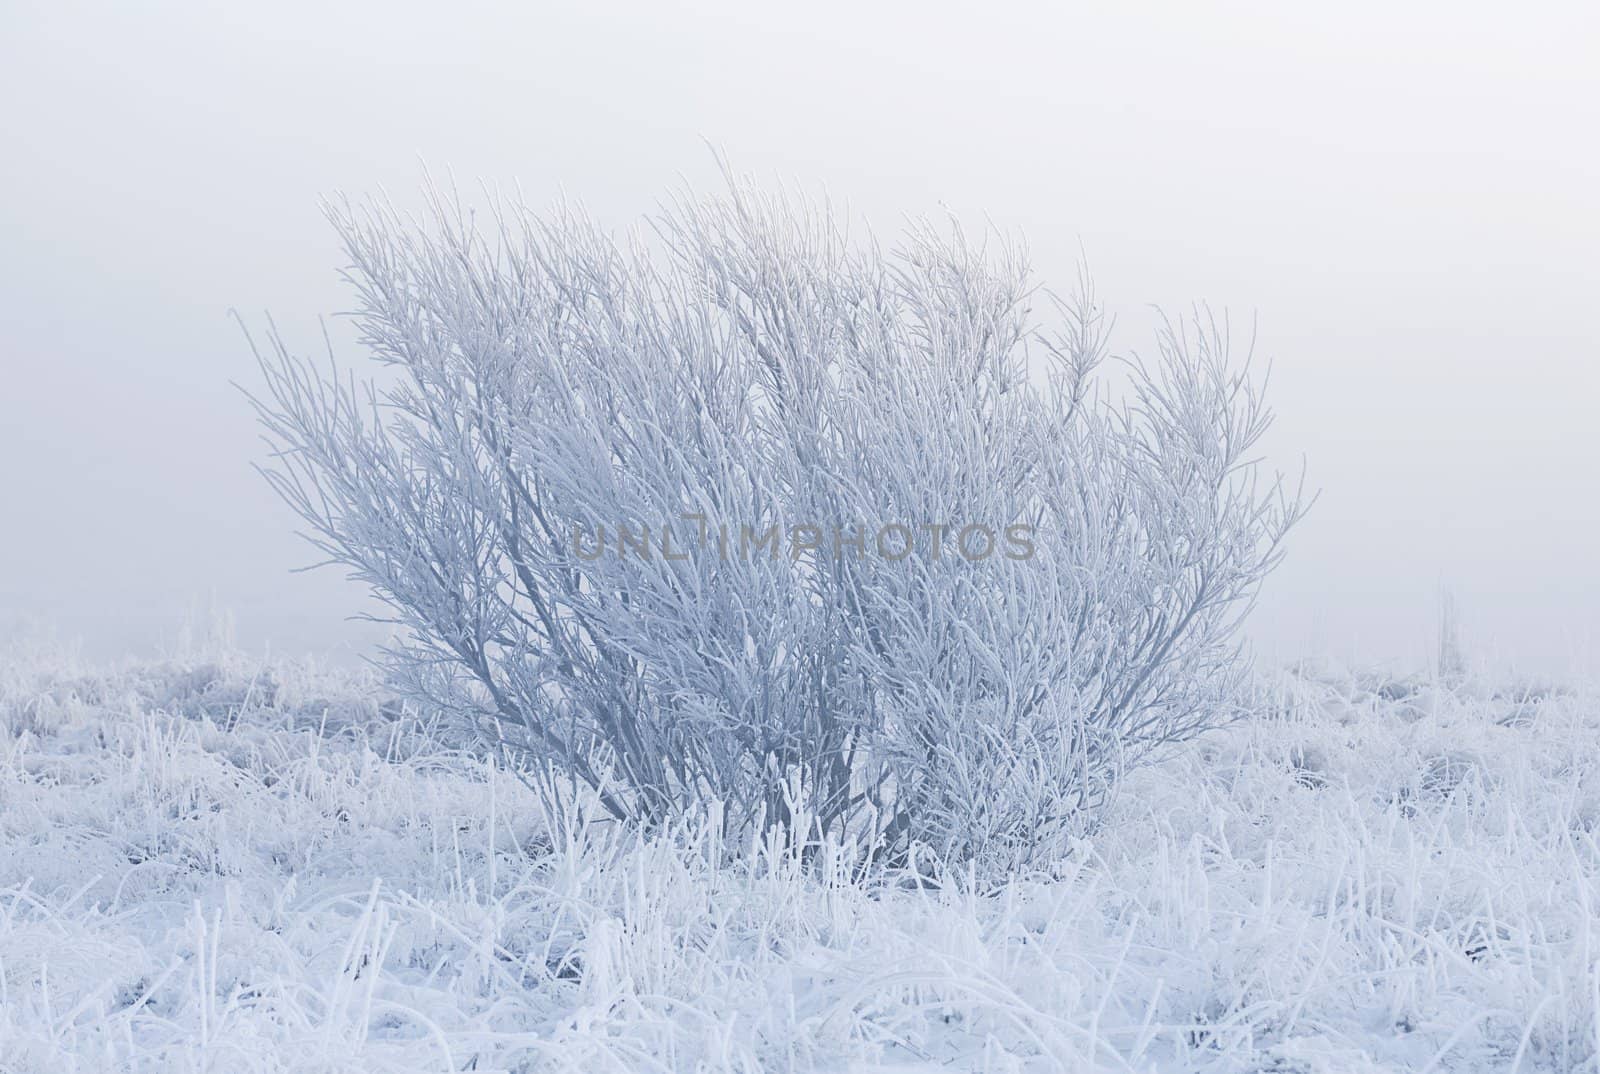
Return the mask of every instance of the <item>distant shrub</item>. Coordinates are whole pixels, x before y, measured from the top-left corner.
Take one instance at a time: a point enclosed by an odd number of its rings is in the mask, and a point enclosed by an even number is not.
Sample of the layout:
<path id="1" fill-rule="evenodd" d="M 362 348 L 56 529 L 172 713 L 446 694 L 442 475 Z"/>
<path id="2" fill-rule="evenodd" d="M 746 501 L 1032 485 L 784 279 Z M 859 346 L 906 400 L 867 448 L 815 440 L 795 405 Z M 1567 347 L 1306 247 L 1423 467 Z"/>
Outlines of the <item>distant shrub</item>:
<path id="1" fill-rule="evenodd" d="M 912 225 L 894 250 L 854 242 L 829 213 L 734 182 L 722 198 L 678 200 L 642 235 L 619 240 L 571 210 L 542 216 L 500 205 L 483 229 L 451 198 L 430 191 L 425 219 L 410 222 L 385 205 L 329 207 L 348 256 L 362 343 L 390 374 L 364 387 L 293 356 L 274 331 L 256 408 L 276 451 L 266 477 L 306 522 L 316 546 L 378 592 L 411 639 L 390 654 L 394 671 L 414 698 L 475 720 L 559 804 L 590 791 L 619 819 L 651 825 L 717 804 L 731 835 L 782 825 L 793 837 L 846 840 L 883 859 L 915 847 L 997 868 L 1028 863 L 1092 816 L 1120 768 L 1229 714 L 1241 674 L 1236 627 L 1302 507 L 1298 494 L 1259 473 L 1251 454 L 1270 420 L 1253 379 L 1229 362 L 1227 331 L 1208 320 L 1164 329 L 1153 360 L 1130 359 L 1123 392 L 1095 388 L 1108 330 L 1085 279 L 1069 302 L 1038 291 L 1017 249 L 972 242 L 955 226 Z"/>

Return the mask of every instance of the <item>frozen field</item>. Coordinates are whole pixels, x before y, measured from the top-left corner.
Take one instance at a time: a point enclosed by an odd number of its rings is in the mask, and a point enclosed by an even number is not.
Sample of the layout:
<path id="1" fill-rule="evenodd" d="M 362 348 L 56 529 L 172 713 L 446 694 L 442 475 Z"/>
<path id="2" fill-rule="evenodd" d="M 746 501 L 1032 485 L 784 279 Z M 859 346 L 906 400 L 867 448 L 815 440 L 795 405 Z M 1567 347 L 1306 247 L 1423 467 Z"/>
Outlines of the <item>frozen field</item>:
<path id="1" fill-rule="evenodd" d="M 1593 1070 L 1600 1013 L 1600 704 L 1593 695 L 1345 675 L 1286 676 L 1275 712 L 1186 746 L 1128 780 L 1103 831 L 1055 871 L 991 894 L 806 874 L 779 852 L 729 857 L 694 831 L 641 847 L 598 825 L 552 831 L 521 784 L 394 706 L 362 675 L 253 664 L 233 655 L 96 670 L 55 655 L 14 651 L 0 665 L 0 1072 L 113 1071 L 1116 1070 L 1278 1072 Z"/>

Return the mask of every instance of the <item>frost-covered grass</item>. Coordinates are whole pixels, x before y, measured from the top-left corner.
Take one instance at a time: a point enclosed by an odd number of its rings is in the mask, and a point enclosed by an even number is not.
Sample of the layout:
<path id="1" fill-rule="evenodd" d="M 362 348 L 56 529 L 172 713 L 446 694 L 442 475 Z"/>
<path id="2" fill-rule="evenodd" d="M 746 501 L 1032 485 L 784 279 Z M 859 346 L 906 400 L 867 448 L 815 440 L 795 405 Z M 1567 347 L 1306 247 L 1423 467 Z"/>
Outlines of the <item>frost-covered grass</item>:
<path id="1" fill-rule="evenodd" d="M 1285 679 L 1277 712 L 1182 747 L 1129 779 L 1103 829 L 1053 871 L 987 894 L 886 879 L 852 882 L 825 860 L 808 871 L 775 847 L 731 856 L 693 829 L 641 845 L 604 824 L 546 825 L 529 791 L 441 730 L 389 705 L 372 679 L 225 656 L 86 671 L 64 657 L 14 652 L 0 662 L 0 1071 L 902 1070 L 1154 1070 L 1163 1071 L 1594 1070 L 1600 994 L 1600 704 L 1592 694 L 1437 687 L 1385 677 L 1302 675 Z"/>

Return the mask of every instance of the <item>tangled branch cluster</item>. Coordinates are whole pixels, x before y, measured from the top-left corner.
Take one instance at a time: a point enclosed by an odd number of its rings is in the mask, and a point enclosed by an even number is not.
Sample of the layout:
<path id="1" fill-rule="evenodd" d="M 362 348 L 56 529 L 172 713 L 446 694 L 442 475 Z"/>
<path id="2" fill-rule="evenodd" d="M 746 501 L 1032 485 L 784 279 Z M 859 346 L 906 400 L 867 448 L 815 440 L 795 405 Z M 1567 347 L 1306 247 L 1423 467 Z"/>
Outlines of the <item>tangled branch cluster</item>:
<path id="1" fill-rule="evenodd" d="M 618 819 L 649 825 L 715 806 L 732 833 L 780 827 L 806 839 L 838 838 L 882 860 L 924 845 L 949 860 L 1010 869 L 1047 853 L 1095 812 L 1122 766 L 1227 716 L 1241 678 L 1237 625 L 1304 503 L 1251 459 L 1270 418 L 1248 370 L 1229 363 L 1227 332 L 1211 321 L 1165 328 L 1153 360 L 1131 359 L 1118 392 L 1100 386 L 1107 330 L 1085 279 L 1065 303 L 1038 289 L 1014 247 L 971 242 L 958 228 L 914 224 L 892 250 L 851 241 L 830 211 L 735 181 L 720 198 L 680 198 L 642 233 L 619 241 L 573 210 L 542 216 L 502 206 L 485 229 L 451 197 L 433 190 L 420 220 L 381 205 L 329 207 L 347 252 L 361 342 L 389 371 L 363 385 L 293 356 L 275 332 L 261 361 L 266 385 L 255 401 L 275 453 L 266 477 L 307 523 L 316 545 L 380 594 L 410 638 L 390 654 L 395 672 L 418 699 L 476 721 L 557 803 L 592 794 Z M 614 519 L 666 526 L 687 516 L 767 530 L 800 520 L 829 532 L 895 522 L 1028 528 L 1030 557 L 860 556 L 789 543 L 781 555 L 580 555 L 573 535 Z"/>

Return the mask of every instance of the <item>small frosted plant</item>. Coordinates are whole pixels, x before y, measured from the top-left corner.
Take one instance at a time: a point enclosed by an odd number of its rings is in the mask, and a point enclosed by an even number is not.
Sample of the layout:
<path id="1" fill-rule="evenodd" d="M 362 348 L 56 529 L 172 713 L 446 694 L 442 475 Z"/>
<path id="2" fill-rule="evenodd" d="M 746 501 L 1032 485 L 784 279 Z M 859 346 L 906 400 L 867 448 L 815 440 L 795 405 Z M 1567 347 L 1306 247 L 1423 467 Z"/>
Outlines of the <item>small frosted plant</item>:
<path id="1" fill-rule="evenodd" d="M 619 240 L 571 209 L 542 215 L 499 203 L 483 227 L 453 197 L 430 189 L 422 218 L 405 218 L 385 203 L 328 206 L 345 249 L 361 343 L 386 371 L 365 385 L 295 357 L 273 332 L 255 402 L 275 454 L 265 476 L 308 525 L 312 542 L 376 591 L 408 638 L 387 654 L 397 682 L 419 702 L 470 720 L 560 807 L 585 796 L 622 821 L 651 826 L 714 809 L 733 837 L 781 827 L 792 839 L 832 840 L 884 861 L 924 847 L 946 861 L 1009 869 L 1042 860 L 1091 820 L 1121 769 L 1232 714 L 1244 673 L 1237 628 L 1304 501 L 1251 455 L 1271 420 L 1248 369 L 1230 361 L 1227 331 L 1208 319 L 1163 328 L 1152 359 L 1129 358 L 1117 392 L 1100 386 L 1108 330 L 1085 278 L 1065 302 L 1038 288 L 1014 245 L 971 242 L 957 226 L 912 225 L 893 249 L 850 239 L 828 210 L 732 180 L 719 198 L 681 197 L 639 233 Z"/>

